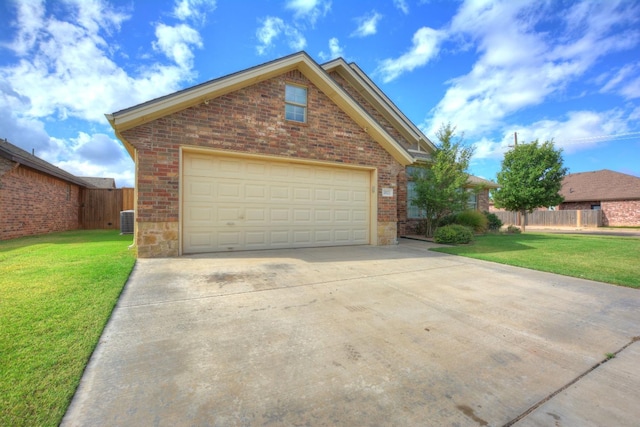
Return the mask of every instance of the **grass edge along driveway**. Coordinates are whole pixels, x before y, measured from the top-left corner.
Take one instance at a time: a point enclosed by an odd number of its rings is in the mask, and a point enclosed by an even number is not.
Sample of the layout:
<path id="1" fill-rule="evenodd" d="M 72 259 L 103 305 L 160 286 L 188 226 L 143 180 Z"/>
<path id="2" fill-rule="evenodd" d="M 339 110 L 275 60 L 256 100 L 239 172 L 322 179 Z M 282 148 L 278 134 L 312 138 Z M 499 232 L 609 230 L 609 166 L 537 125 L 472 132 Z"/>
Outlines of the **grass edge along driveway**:
<path id="1" fill-rule="evenodd" d="M 123 235 L 111 230 L 83 230 L 28 237 L 0 242 L 0 391 L 0 425 L 25 426 L 58 426 L 74 394 L 83 372 L 135 263 L 135 253 L 127 248 L 132 242 L 132 235 Z"/>
<path id="2" fill-rule="evenodd" d="M 462 246 L 436 248 L 435 251 L 537 270 L 635 288 L 640 288 L 640 239 L 632 237 L 537 233 L 527 232 L 522 234 L 489 234 L 477 237 L 474 243 Z"/>

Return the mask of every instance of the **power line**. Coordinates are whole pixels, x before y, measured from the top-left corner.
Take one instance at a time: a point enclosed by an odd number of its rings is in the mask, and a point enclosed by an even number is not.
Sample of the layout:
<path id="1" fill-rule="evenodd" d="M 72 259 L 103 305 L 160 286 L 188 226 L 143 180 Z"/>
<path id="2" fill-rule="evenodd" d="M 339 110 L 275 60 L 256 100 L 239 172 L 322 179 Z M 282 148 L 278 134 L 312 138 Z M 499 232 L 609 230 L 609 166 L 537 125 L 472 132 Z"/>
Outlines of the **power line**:
<path id="1" fill-rule="evenodd" d="M 640 132 L 627 132 L 629 133 L 624 133 L 612 135 L 602 135 L 589 137 L 577 138 L 565 139 L 564 142 L 580 141 L 601 140 L 615 140 L 634 139 L 640 137 Z"/>

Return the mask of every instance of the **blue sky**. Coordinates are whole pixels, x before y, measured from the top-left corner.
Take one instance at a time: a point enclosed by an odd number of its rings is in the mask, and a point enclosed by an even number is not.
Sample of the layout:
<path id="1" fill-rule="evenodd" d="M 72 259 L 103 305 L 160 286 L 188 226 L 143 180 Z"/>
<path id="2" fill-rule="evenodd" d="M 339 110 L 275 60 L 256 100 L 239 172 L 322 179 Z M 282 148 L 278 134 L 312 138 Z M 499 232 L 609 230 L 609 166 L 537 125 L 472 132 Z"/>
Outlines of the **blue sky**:
<path id="1" fill-rule="evenodd" d="M 104 115 L 178 90 L 305 49 L 319 64 L 339 56 L 357 63 L 413 122 L 435 141 L 435 132 L 442 123 L 451 122 L 476 150 L 469 172 L 494 181 L 504 154 L 517 132 L 519 142 L 554 139 L 571 173 L 604 169 L 640 176 L 640 1 L 621 0 L 583 1 L 536 0 L 500 1 L 377 0 L 368 1 L 292 0 L 245 1 L 241 0 L 70 0 L 45 2 L 26 0 L 0 3 L 0 136 L 79 176 L 104 176 L 116 178 L 118 186 L 133 186 L 134 164 L 114 135 Z"/>

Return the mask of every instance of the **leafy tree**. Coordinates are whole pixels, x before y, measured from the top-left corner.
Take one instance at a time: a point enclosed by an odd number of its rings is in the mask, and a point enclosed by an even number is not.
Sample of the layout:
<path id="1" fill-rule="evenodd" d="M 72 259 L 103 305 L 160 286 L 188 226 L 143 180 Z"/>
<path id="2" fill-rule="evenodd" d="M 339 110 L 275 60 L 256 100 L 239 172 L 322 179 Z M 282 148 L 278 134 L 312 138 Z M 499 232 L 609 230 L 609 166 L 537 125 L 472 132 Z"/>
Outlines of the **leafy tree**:
<path id="1" fill-rule="evenodd" d="M 426 236 L 432 236 L 440 219 L 449 214 L 465 210 L 468 199 L 468 193 L 463 189 L 469 178 L 467 171 L 473 152 L 473 147 L 463 145 L 462 138 L 455 138 L 455 128 L 450 123 L 442 125 L 436 135 L 439 140 L 431 162 L 418 167 L 413 176 L 415 195 L 411 202 L 413 206 L 417 207 L 425 214 L 424 221 L 424 228 Z"/>
<path id="2" fill-rule="evenodd" d="M 530 143 L 517 145 L 505 154 L 502 164 L 502 168 L 497 177 L 499 188 L 492 193 L 496 207 L 523 213 L 526 222 L 526 214 L 539 207 L 559 205 L 564 199 L 559 193 L 563 179 L 568 169 L 564 167 L 560 149 L 555 149 L 553 141 L 546 141 L 541 144 L 536 140 Z"/>

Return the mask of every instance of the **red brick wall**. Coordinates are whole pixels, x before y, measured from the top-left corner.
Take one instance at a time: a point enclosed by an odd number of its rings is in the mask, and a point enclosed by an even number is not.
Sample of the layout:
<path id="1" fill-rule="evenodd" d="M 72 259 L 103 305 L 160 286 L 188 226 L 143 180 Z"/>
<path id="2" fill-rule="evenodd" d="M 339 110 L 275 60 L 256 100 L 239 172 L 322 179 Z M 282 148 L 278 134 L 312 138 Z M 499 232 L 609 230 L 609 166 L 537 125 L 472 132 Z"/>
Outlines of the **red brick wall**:
<path id="1" fill-rule="evenodd" d="M 373 166 L 378 167 L 378 222 L 397 221 L 396 198 L 381 197 L 381 187 L 397 188 L 398 176 L 404 169 L 399 163 L 328 98 L 299 72 L 294 70 L 277 77 L 248 87 L 123 132 L 124 136 L 138 149 L 137 178 L 138 203 L 137 210 L 137 221 L 146 222 L 178 221 L 179 203 L 178 197 L 179 181 L 179 147 L 182 145 L 333 162 L 345 164 Z M 284 117 L 284 88 L 287 82 L 305 85 L 308 89 L 308 119 L 306 124 L 286 121 Z"/>
<path id="2" fill-rule="evenodd" d="M 0 177 L 0 240 L 3 240 L 32 235 L 61 231 L 79 229 L 80 187 L 23 166 L 15 167 L 13 162 L 0 157 L 0 172 L 5 172 Z"/>
<path id="3" fill-rule="evenodd" d="M 335 82 L 339 85 L 366 111 L 379 123 L 392 138 L 406 148 L 417 148 L 416 146 L 412 146 L 388 120 L 373 107 L 370 103 L 338 73 L 334 71 L 329 74 Z"/>
<path id="4" fill-rule="evenodd" d="M 560 210 L 590 210 L 592 205 L 600 205 L 602 212 L 602 216 L 603 226 L 640 226 L 640 200 L 623 200 L 619 201 L 606 201 L 568 202 L 562 203 L 559 207 Z"/>
<path id="5" fill-rule="evenodd" d="M 625 200 L 621 201 L 603 201 L 601 204 L 601 208 L 608 224 L 605 225 L 616 226 L 640 226 L 640 200 Z"/>

